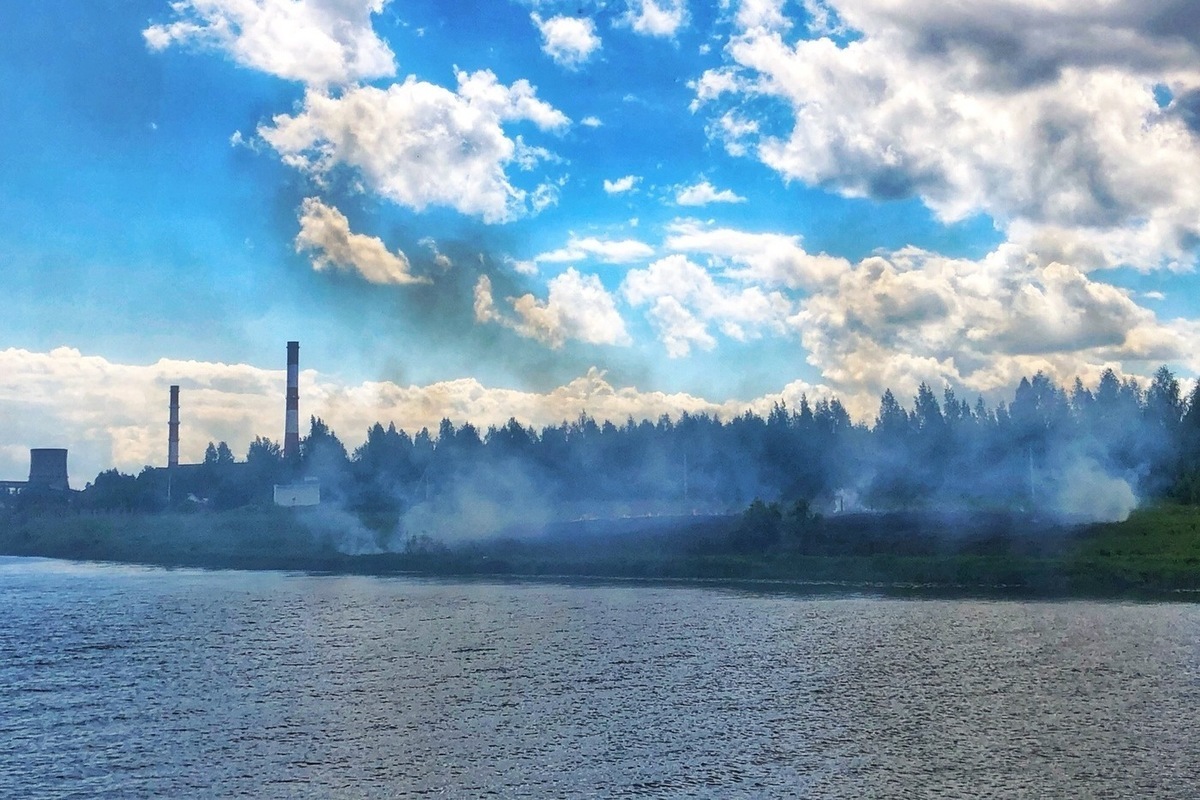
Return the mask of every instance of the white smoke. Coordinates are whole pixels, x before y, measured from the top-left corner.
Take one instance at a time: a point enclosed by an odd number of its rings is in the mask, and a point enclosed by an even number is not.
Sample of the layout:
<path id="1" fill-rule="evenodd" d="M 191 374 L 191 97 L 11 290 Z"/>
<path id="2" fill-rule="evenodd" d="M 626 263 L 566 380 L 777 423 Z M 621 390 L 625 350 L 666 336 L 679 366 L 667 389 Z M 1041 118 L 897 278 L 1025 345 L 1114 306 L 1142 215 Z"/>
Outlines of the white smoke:
<path id="1" fill-rule="evenodd" d="M 1138 500 L 1131 484 L 1125 479 L 1107 471 L 1092 458 L 1081 457 L 1062 468 L 1053 501 L 1053 510 L 1064 519 L 1081 522 L 1123 522 L 1138 505 Z"/>

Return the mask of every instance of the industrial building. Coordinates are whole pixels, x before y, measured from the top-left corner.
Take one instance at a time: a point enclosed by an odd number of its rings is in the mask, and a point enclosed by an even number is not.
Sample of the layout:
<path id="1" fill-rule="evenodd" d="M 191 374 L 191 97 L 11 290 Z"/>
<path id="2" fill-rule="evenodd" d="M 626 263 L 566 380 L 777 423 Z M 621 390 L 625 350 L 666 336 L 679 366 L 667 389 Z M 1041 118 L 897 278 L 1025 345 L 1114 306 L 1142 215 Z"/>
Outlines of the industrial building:
<path id="1" fill-rule="evenodd" d="M 180 385 L 171 385 L 169 396 L 168 441 L 166 475 L 168 504 L 182 486 L 195 486 L 202 478 L 203 464 L 179 464 L 180 398 Z M 299 412 L 299 341 L 288 341 L 286 353 L 285 419 L 282 455 L 287 463 L 296 465 L 300 456 Z M 289 507 L 314 506 L 320 504 L 320 482 L 316 479 L 310 478 L 297 483 L 273 485 L 273 501 L 275 505 Z M 191 501 L 204 502 L 190 492 L 186 497 Z"/>
<path id="2" fill-rule="evenodd" d="M 169 388 L 169 407 L 166 466 L 152 469 L 165 492 L 168 505 L 186 498 L 190 502 L 205 503 L 205 499 L 196 495 L 204 492 L 206 464 L 180 464 L 180 385 L 172 384 Z M 0 508 L 22 494 L 59 495 L 66 497 L 70 492 L 67 465 L 68 450 L 60 448 L 35 448 L 30 450 L 30 468 L 28 481 L 0 481 Z M 282 453 L 285 463 L 294 466 L 299 464 L 300 454 L 299 410 L 299 341 L 287 341 L 287 348 L 284 434 Z M 272 501 L 276 505 L 290 507 L 316 506 L 321 502 L 320 482 L 313 477 L 298 482 L 274 485 Z M 242 461 L 233 465 L 238 470 L 246 467 Z"/>
<path id="3" fill-rule="evenodd" d="M 63 448 L 32 448 L 30 452 L 30 468 L 28 481 L 0 481 L 0 503 L 6 498 L 12 498 L 24 494 L 36 494 L 40 496 L 67 496 L 70 492 L 67 464 L 68 450 Z"/>

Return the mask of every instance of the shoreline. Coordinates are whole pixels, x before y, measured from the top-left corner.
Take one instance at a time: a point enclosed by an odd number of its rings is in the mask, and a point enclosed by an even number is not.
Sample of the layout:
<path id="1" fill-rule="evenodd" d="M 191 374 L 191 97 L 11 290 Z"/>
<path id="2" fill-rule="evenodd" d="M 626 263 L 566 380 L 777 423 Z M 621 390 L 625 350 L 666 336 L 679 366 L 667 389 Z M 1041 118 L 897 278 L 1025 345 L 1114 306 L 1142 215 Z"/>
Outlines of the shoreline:
<path id="1" fill-rule="evenodd" d="M 1200 600 L 1200 508 L 1163 506 L 1138 511 L 1125 522 L 1026 531 L 983 525 L 977 530 L 936 530 L 941 523 L 935 515 L 898 514 L 815 522 L 804 536 L 760 551 L 733 551 L 724 543 L 746 523 L 745 517 L 645 518 L 555 524 L 480 540 L 445 544 L 426 538 L 407 539 L 393 552 L 367 552 L 387 536 L 386 524 L 370 529 L 371 520 L 347 515 L 330 519 L 270 508 L 195 514 L 25 515 L 0 519 L 0 554 L 176 568 L 291 571 L 315 573 L 471 579 L 703 583 L 835 593 L 858 592 L 914 596 Z M 359 553 L 345 552 L 345 526 L 355 524 Z"/>

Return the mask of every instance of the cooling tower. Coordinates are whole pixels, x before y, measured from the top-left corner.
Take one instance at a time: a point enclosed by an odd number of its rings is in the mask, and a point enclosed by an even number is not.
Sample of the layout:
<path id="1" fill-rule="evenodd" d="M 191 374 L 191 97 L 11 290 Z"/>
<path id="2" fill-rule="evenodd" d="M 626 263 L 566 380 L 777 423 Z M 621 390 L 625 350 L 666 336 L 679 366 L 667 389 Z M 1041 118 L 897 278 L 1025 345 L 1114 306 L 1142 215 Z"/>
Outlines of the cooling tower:
<path id="1" fill-rule="evenodd" d="M 168 457 L 167 464 L 168 468 L 178 467 L 179 452 L 179 385 L 170 385 L 170 405 L 168 451 Z"/>
<path id="2" fill-rule="evenodd" d="M 67 491 L 69 487 L 67 469 L 67 449 L 53 448 L 38 448 L 30 450 L 30 472 L 27 486 L 32 489 Z"/>
<path id="3" fill-rule="evenodd" d="M 299 396 L 298 383 L 298 363 L 299 341 L 288 341 L 287 346 L 287 383 L 284 446 L 283 451 L 285 459 L 292 459 L 299 456 L 299 428 L 298 405 Z"/>

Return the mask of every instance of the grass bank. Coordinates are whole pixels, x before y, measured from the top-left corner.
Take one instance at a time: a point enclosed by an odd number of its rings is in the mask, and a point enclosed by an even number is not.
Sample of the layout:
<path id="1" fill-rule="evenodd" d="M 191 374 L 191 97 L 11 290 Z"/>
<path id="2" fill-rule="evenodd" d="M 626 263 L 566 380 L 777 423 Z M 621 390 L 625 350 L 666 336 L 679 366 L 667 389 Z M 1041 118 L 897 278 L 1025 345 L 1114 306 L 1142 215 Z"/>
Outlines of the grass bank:
<path id="1" fill-rule="evenodd" d="M 965 522 L 917 515 L 865 515 L 818 521 L 801 536 L 750 552 L 730 546 L 744 520 L 737 517 L 674 517 L 564 523 L 476 542 L 440 543 L 435 539 L 404 539 L 395 535 L 396 519 L 271 508 L 189 514 L 73 514 L 11 515 L 0 518 L 0 554 L 212 568 L 313 570 L 380 574 L 572 576 L 665 580 L 782 581 L 1017 593 L 1062 596 L 1175 596 L 1200 599 L 1200 507 L 1159 506 L 1138 510 L 1125 522 L 1069 527 L 1014 521 Z"/>

